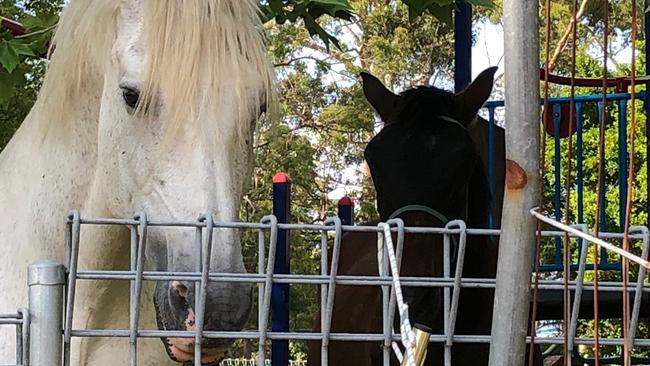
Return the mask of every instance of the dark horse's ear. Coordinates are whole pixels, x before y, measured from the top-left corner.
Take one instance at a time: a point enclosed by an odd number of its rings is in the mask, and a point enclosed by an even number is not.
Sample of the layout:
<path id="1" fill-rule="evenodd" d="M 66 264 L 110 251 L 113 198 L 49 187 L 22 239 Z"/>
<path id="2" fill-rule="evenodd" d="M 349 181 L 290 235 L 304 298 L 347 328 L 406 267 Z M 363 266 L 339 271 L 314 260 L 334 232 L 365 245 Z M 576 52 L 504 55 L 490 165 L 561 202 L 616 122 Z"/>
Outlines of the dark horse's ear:
<path id="1" fill-rule="evenodd" d="M 472 83 L 463 91 L 456 95 L 456 100 L 459 111 L 459 118 L 461 123 L 467 126 L 474 118 L 478 112 L 483 106 L 489 97 L 492 91 L 494 81 L 494 77 L 497 67 L 491 67 L 480 73 Z"/>
<path id="2" fill-rule="evenodd" d="M 389 124 L 396 122 L 397 116 L 397 103 L 399 97 L 386 88 L 378 78 L 366 72 L 362 72 L 361 75 L 363 82 L 363 89 L 365 97 L 382 119 L 384 123 Z"/>

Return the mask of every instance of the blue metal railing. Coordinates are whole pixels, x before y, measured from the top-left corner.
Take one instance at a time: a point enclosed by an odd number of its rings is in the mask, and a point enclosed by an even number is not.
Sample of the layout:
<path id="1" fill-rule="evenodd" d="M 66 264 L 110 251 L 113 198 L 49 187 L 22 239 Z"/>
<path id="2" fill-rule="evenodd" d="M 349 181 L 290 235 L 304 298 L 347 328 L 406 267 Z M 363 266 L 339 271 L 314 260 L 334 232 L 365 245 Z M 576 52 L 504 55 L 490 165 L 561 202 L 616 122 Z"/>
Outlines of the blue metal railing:
<path id="1" fill-rule="evenodd" d="M 584 167 L 585 159 L 590 157 L 585 156 L 584 126 L 585 104 L 597 104 L 598 110 L 598 122 L 602 120 L 602 94 L 575 96 L 575 147 L 576 151 L 575 158 L 575 182 L 577 197 L 577 209 L 571 222 L 584 223 L 585 187 L 585 176 Z M 627 131 L 627 115 L 628 101 L 632 98 L 630 93 L 612 93 L 607 95 L 607 103 L 616 103 L 618 107 L 618 117 L 616 121 L 618 128 L 618 162 L 619 220 L 618 224 L 621 229 L 624 225 L 627 190 L 628 162 Z M 552 140 L 554 145 L 553 170 L 554 181 L 553 186 L 553 206 L 555 219 L 561 221 L 563 217 L 562 197 L 563 189 L 561 181 L 562 175 L 562 155 L 561 136 L 563 105 L 571 104 L 571 97 L 557 97 L 549 99 L 549 105 L 553 113 L 553 133 Z M 495 142 L 496 109 L 504 107 L 504 101 L 489 101 L 485 107 L 488 113 L 489 129 L 488 181 L 491 193 L 496 191 L 496 170 L 495 166 L 496 156 Z M 541 267 L 541 271 L 561 271 L 563 267 L 562 242 L 561 238 L 555 238 L 554 250 L 552 263 L 544 263 Z M 607 205 L 605 179 L 600 179 L 601 184 L 600 195 L 600 231 L 607 231 L 608 226 L 615 223 L 608 222 L 606 213 Z M 598 268 L 603 269 L 618 270 L 622 267 L 619 261 L 610 261 L 604 248 L 601 252 Z M 490 213 L 490 228 L 494 228 L 500 224 L 495 222 L 494 213 Z M 645 101 L 647 94 L 643 91 L 636 94 L 636 98 L 641 101 Z M 571 263 L 571 267 L 577 269 L 577 263 Z M 594 268 L 592 263 L 588 268 Z"/>

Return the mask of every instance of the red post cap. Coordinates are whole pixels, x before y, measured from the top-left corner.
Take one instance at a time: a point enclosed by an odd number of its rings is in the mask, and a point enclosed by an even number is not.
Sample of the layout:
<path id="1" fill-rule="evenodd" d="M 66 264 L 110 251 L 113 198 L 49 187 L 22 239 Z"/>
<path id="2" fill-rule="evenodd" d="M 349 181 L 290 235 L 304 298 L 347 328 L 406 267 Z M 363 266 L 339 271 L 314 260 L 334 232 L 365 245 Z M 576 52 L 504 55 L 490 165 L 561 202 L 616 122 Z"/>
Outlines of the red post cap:
<path id="1" fill-rule="evenodd" d="M 352 206 L 353 204 L 353 203 L 352 199 L 348 196 L 347 195 L 343 197 L 338 201 L 338 206 Z"/>
<path id="2" fill-rule="evenodd" d="M 280 171 L 281 172 L 277 172 L 273 177 L 273 183 L 289 183 L 292 181 L 291 180 L 288 174 Z"/>

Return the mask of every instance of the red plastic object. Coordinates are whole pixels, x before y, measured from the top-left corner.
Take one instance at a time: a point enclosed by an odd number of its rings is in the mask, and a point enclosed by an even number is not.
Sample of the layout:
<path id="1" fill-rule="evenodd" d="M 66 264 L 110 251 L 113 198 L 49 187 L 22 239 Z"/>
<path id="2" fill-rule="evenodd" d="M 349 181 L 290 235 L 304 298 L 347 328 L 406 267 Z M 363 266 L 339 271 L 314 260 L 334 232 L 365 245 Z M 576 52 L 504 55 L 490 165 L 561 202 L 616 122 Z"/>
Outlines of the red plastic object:
<path id="1" fill-rule="evenodd" d="M 577 122 L 575 109 L 573 115 L 573 121 L 574 122 L 570 123 L 570 103 L 562 103 L 560 106 L 561 113 L 559 137 L 561 138 L 565 138 L 575 133 L 577 129 Z M 544 110 L 543 117 L 543 122 L 546 133 L 552 136 L 555 136 L 555 121 L 556 113 L 547 113 Z M 549 109 L 553 110 L 553 106 L 549 104 Z"/>
<path id="2" fill-rule="evenodd" d="M 281 172 L 277 172 L 273 177 L 273 183 L 289 183 L 292 181 L 291 180 L 288 174 L 280 171 Z"/>
<path id="3" fill-rule="evenodd" d="M 352 206 L 353 204 L 353 203 L 352 199 L 348 196 L 343 196 L 338 202 L 338 206 Z"/>

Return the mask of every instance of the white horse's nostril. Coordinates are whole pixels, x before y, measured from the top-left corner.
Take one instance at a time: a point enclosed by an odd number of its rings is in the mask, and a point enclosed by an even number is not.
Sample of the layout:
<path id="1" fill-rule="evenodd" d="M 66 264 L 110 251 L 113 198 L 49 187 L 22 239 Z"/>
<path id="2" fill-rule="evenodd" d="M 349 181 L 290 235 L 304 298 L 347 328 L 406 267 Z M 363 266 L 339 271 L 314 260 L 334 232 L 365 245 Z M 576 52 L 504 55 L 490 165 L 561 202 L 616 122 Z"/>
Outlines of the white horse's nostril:
<path id="1" fill-rule="evenodd" d="M 184 298 L 187 298 L 188 292 L 188 288 L 182 282 L 178 281 L 172 281 L 171 286 L 178 294 L 180 296 Z"/>

